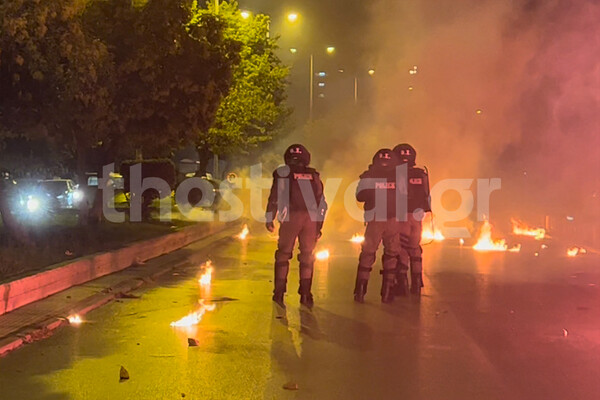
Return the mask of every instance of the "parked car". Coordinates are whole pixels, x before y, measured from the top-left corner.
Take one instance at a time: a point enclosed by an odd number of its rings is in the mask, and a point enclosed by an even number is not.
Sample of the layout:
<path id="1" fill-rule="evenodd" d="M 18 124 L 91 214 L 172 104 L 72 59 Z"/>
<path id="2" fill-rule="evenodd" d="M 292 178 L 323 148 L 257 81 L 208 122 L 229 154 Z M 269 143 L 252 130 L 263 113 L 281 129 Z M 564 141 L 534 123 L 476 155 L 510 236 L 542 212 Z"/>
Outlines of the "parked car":
<path id="1" fill-rule="evenodd" d="M 43 180 L 38 183 L 38 189 L 47 196 L 46 200 L 48 201 L 47 207 L 51 209 L 69 209 L 78 208 L 79 204 L 84 200 L 84 196 L 83 191 L 79 190 L 78 186 L 70 179 L 54 179 L 50 180 Z"/>

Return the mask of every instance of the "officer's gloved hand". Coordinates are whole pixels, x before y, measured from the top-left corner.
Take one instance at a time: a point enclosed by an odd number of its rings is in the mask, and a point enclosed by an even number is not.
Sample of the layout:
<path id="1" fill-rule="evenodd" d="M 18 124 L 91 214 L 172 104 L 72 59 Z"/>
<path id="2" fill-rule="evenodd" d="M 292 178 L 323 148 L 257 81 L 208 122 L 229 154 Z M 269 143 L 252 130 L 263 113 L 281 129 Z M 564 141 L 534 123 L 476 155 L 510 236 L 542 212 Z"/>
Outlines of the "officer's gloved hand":
<path id="1" fill-rule="evenodd" d="M 272 222 L 266 222 L 266 224 L 265 225 L 267 230 L 272 233 L 273 232 L 275 231 L 275 224 Z"/>

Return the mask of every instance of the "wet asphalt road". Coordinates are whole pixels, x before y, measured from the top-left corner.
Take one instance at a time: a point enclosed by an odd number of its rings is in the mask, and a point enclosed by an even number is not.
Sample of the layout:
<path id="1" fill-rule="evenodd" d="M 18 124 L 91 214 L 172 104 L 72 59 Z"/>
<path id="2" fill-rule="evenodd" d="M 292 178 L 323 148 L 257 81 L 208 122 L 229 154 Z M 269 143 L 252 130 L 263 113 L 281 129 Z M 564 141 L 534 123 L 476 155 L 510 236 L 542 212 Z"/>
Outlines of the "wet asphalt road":
<path id="1" fill-rule="evenodd" d="M 399 298 L 391 305 L 382 305 L 378 297 L 381 276 L 373 270 L 365 305 L 352 302 L 358 247 L 341 237 L 319 243 L 319 248 L 329 247 L 332 255 L 329 261 L 317 263 L 313 289 L 316 305 L 312 312 L 299 307 L 296 291 L 297 263 L 292 264 L 286 311 L 271 304 L 272 255 L 276 242 L 259 231 L 246 242 L 233 238 L 224 239 L 206 249 L 195 245 L 185 250 L 192 262 L 139 292 L 140 298 L 124 299 L 91 312 L 82 326 L 61 328 L 52 338 L 26 346 L 0 360 L 0 399 L 429 399 L 599 399 L 600 391 L 600 257 L 594 254 L 568 259 L 561 247 L 552 243 L 536 257 L 541 242 L 524 240 L 521 254 L 481 254 L 450 241 L 425 247 L 426 288 L 421 299 Z M 216 304 L 215 311 L 208 311 L 198 326 L 186 329 L 172 328 L 169 324 L 198 308 L 199 297 L 207 297 L 207 304 Z M 216 266 L 209 294 L 198 289 L 199 264 L 210 258 Z M 124 365 L 131 379 L 119 383 L 119 370 Z M 197 338 L 199 347 L 188 347 L 188 338 Z M 297 390 L 284 390 L 285 385 L 297 386 Z"/>

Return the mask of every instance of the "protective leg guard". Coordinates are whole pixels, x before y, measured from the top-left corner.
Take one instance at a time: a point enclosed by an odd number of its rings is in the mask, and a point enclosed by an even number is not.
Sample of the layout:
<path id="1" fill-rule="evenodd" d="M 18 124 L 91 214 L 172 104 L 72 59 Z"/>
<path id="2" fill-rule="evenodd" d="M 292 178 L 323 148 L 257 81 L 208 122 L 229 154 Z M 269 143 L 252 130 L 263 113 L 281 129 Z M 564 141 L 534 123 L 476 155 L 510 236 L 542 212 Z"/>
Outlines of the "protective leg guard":
<path id="1" fill-rule="evenodd" d="M 421 293 L 421 288 L 423 287 L 422 278 L 422 274 L 420 273 L 411 273 L 411 289 L 410 287 L 411 294 L 418 295 L 422 294 Z"/>
<path id="2" fill-rule="evenodd" d="M 394 298 L 394 293 L 395 275 L 395 271 L 381 271 L 382 275 L 383 275 L 381 291 L 381 299 L 382 303 L 388 304 L 393 302 Z"/>
<path id="3" fill-rule="evenodd" d="M 280 279 L 276 279 L 275 282 L 275 286 L 272 299 L 273 301 L 283 307 L 284 305 L 284 295 L 286 291 L 286 280 Z"/>
<path id="4" fill-rule="evenodd" d="M 367 291 L 367 288 L 368 280 L 364 279 L 357 278 L 354 291 L 354 299 L 355 301 L 360 303 L 364 303 L 364 297 Z"/>
<path id="5" fill-rule="evenodd" d="M 406 271 L 402 270 L 398 270 L 396 274 L 396 280 L 393 291 L 394 295 L 399 296 L 407 296 L 408 294 L 409 289 L 408 278 Z"/>
<path id="6" fill-rule="evenodd" d="M 312 295 L 311 291 L 312 279 L 301 279 L 299 289 L 300 299 L 300 303 L 305 306 L 309 308 L 309 309 L 313 307 L 314 303 L 313 295 Z"/>

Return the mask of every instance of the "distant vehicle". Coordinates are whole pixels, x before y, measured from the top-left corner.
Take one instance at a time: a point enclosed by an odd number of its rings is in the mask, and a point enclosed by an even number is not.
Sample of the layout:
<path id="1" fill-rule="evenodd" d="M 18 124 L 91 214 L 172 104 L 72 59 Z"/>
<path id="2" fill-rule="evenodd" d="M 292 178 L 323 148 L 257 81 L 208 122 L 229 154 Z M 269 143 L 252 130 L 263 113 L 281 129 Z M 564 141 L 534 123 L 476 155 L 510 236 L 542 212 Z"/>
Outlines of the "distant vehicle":
<path id="1" fill-rule="evenodd" d="M 84 198 L 83 191 L 79 190 L 78 186 L 70 179 L 54 179 L 50 180 L 43 180 L 38 183 L 38 191 L 45 194 L 47 202 L 46 207 L 50 209 L 71 209 L 76 208 L 80 205 Z"/>

